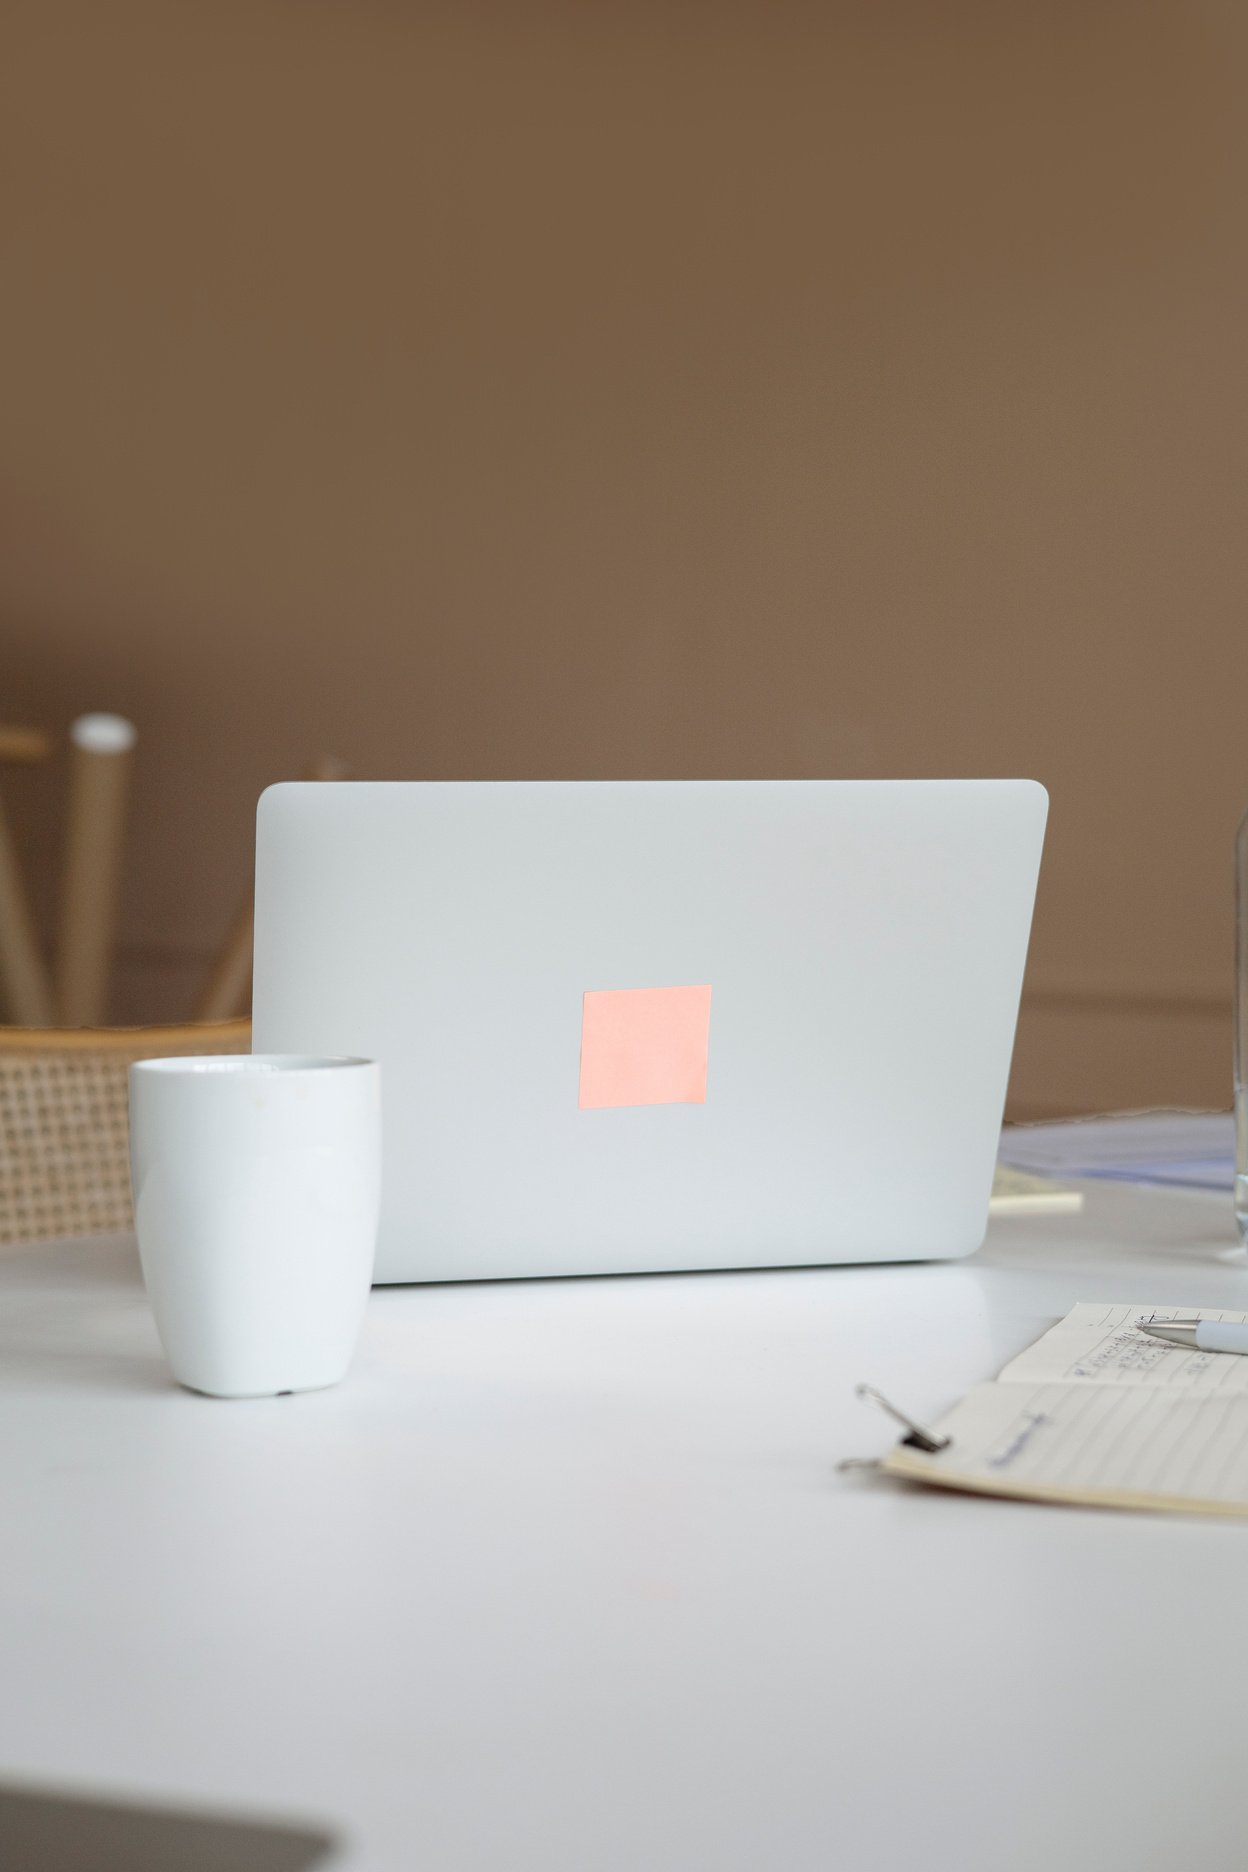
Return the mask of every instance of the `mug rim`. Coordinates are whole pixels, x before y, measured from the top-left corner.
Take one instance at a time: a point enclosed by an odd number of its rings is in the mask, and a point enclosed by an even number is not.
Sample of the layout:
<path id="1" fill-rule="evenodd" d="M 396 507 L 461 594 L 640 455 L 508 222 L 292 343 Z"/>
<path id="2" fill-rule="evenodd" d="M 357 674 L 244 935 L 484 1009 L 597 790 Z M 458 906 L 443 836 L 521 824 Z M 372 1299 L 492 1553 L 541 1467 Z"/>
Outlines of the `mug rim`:
<path id="1" fill-rule="evenodd" d="M 244 1077 L 251 1073 L 277 1077 L 375 1067 L 378 1061 L 360 1056 L 334 1056 L 273 1053 L 257 1054 L 195 1054 L 159 1056 L 132 1062 L 129 1070 L 133 1073 L 191 1077 Z"/>

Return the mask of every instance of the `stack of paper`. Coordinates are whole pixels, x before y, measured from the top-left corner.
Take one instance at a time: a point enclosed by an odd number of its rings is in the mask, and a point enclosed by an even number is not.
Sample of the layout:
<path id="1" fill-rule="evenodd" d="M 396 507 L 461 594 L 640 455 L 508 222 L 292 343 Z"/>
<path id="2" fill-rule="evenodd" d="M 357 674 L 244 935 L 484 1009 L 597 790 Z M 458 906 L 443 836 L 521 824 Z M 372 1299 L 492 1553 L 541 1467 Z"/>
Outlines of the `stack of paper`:
<path id="1" fill-rule="evenodd" d="M 1031 1126 L 1009 1127 L 1002 1134 L 1000 1159 L 1018 1169 L 1050 1176 L 1090 1177 L 1145 1184 L 1226 1191 L 1233 1189 L 1235 1169 L 1235 1121 L 1232 1113 L 1187 1113 L 1159 1112 Z"/>

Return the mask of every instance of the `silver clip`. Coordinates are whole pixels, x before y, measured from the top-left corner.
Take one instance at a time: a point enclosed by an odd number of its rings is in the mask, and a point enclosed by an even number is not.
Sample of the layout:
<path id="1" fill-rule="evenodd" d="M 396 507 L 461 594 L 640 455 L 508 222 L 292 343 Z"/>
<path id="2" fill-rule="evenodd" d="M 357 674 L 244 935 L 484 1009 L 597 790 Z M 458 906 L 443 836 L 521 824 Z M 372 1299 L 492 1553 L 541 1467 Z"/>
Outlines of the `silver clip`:
<path id="1" fill-rule="evenodd" d="M 925 1429 L 887 1399 L 874 1387 L 864 1384 L 855 1386 L 855 1394 L 860 1398 L 876 1405 L 903 1427 L 907 1433 L 901 1440 L 903 1444 L 915 1447 L 926 1453 L 937 1453 L 949 1446 L 951 1439 L 946 1436 L 939 1436 Z"/>

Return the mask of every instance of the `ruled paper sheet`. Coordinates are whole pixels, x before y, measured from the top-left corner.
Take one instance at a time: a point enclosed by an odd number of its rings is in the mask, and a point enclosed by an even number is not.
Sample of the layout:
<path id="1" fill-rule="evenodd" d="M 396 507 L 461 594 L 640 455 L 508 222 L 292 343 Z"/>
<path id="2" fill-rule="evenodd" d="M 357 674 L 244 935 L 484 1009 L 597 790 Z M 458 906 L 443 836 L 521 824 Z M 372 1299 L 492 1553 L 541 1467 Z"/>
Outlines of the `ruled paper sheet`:
<path id="1" fill-rule="evenodd" d="M 1025 1384 L 1002 1382 L 977 1387 L 935 1427 L 952 1440 L 948 1448 L 932 1456 L 900 1445 L 883 1462 L 888 1473 L 956 1489 L 1088 1505 L 1248 1515 L 1248 1396 L 1240 1392 L 1219 1395 L 1174 1389 L 1157 1391 L 1132 1383 Z"/>
<path id="2" fill-rule="evenodd" d="M 1248 1356 L 1172 1348 L 1134 1329 L 1135 1319 L 1205 1318 L 1239 1322 L 1248 1320 L 1248 1313 L 1230 1310 L 1160 1307 L 1149 1304 L 1083 1303 L 1001 1371 L 998 1383 L 1030 1383 L 1051 1382 L 1174 1389 L 1206 1394 L 1248 1393 Z"/>

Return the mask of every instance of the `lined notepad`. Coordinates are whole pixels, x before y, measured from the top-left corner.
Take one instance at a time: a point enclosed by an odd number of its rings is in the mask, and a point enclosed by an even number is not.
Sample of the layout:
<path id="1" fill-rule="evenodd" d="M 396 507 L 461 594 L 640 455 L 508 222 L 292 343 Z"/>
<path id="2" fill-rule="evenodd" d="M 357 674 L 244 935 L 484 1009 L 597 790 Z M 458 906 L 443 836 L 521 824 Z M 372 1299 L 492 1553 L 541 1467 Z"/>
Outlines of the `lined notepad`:
<path id="1" fill-rule="evenodd" d="M 1219 1514 L 1248 1514 L 1248 1357 L 1171 1347 L 1134 1329 L 1135 1318 L 1175 1318 L 1177 1309 L 1137 1305 L 1082 1304 L 1004 1369 L 995 1382 L 975 1387 L 933 1430 L 950 1444 L 934 1455 L 901 1444 L 882 1463 L 887 1473 L 961 1490 L 1079 1504 Z M 1240 1322 L 1248 1319 L 1245 1312 L 1194 1309 L 1181 1315 Z"/>

